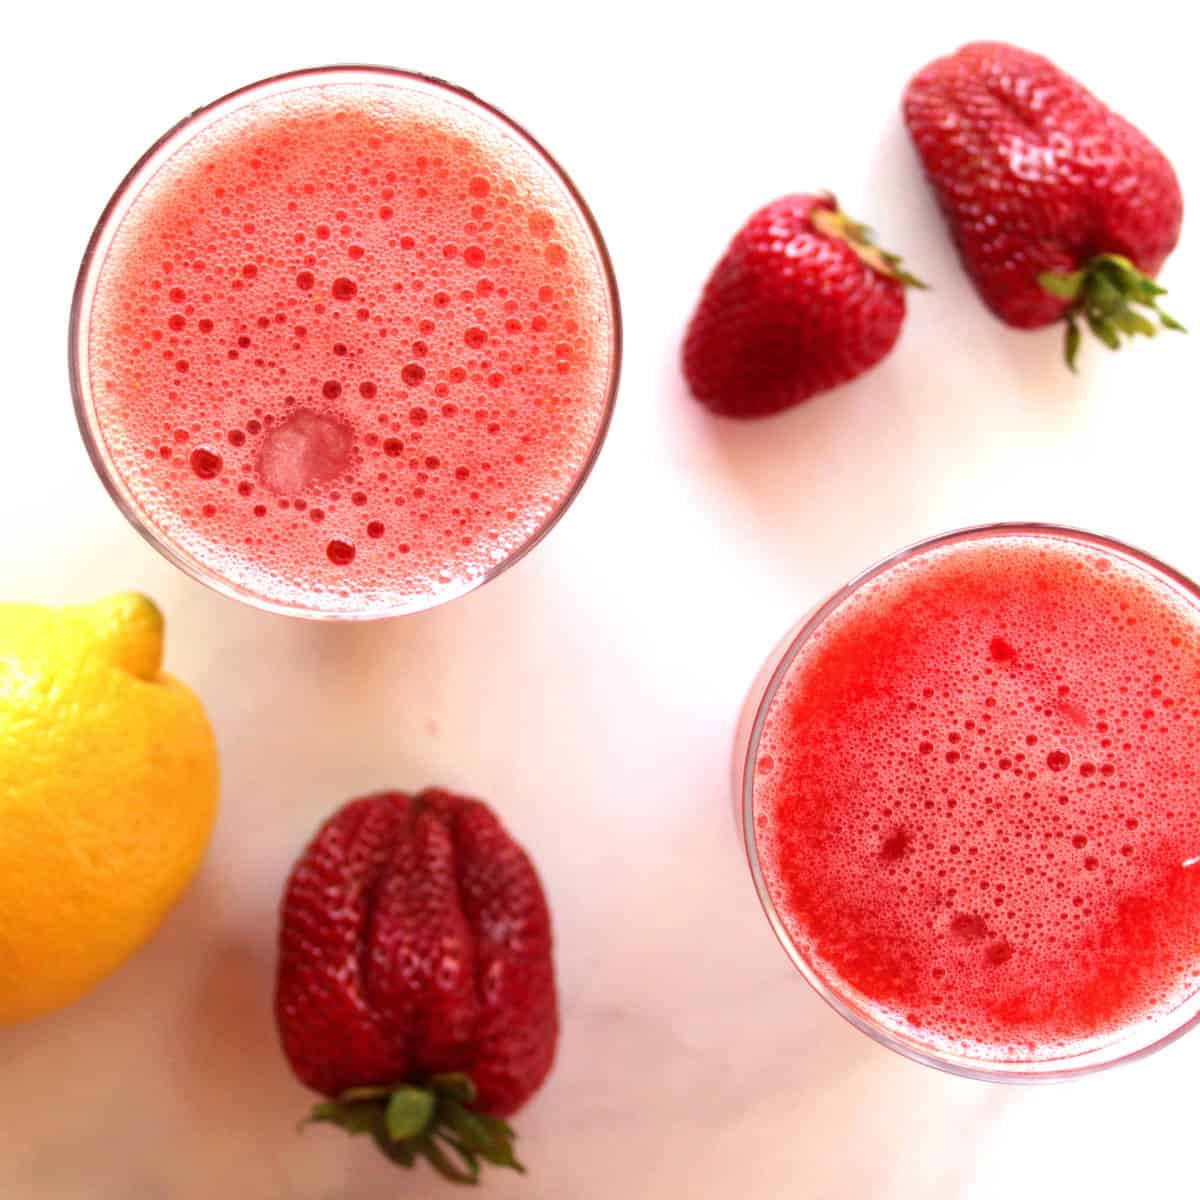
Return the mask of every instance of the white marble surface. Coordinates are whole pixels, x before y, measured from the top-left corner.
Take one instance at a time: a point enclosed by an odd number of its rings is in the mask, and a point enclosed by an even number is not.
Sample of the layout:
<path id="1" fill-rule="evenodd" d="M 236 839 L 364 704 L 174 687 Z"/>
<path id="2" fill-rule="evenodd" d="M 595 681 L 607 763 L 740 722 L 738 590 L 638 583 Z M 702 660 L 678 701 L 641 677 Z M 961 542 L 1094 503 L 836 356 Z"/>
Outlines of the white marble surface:
<path id="1" fill-rule="evenodd" d="M 1154 135 L 1177 162 L 1186 193 L 1200 197 L 1191 39 L 1166 32 L 1167 10 L 1124 22 L 1101 2 L 1006 3 L 1003 15 L 971 21 L 968 5 L 917 0 L 874 16 L 870 6 L 638 4 L 308 4 L 210 2 L 206 5 L 24 5 L 9 15 L 2 51 L 5 388 L 10 414 L 0 481 L 4 598 L 67 602 L 136 586 L 159 598 L 169 617 L 169 667 L 200 689 L 220 736 L 225 782 L 220 824 L 201 878 L 149 948 L 76 1008 L 0 1035 L 0 1196 L 5 1200 L 367 1200 L 448 1194 L 426 1174 L 400 1179 L 366 1147 L 326 1130 L 294 1131 L 307 1099 L 278 1054 L 270 1014 L 275 902 L 288 864 L 320 818 L 345 797 L 373 788 L 443 783 L 490 797 L 539 861 L 554 909 L 565 1031 L 552 1080 L 519 1119 L 530 1177 L 491 1180 L 491 1195 L 531 1199 L 991 1200 L 1193 1195 L 1198 1033 L 1142 1064 L 1067 1086 L 1017 1090 L 953 1080 L 895 1058 L 846 1027 L 795 978 L 761 917 L 734 837 L 725 790 L 728 740 L 744 688 L 776 636 L 817 597 L 879 555 L 934 531 L 982 520 L 1028 518 L 1078 523 L 1143 544 L 1188 572 L 1200 572 L 1195 494 L 1200 340 L 1172 337 L 1113 356 L 1089 346 L 1078 379 L 1060 368 L 1055 334 L 1013 334 L 985 315 L 962 278 L 896 116 L 902 84 L 926 59 L 978 34 L 1007 36 L 1053 54 Z M 66 382 L 65 323 L 73 272 L 94 219 L 127 165 L 176 117 L 238 84 L 291 67 L 338 60 L 388 61 L 461 81 L 529 125 L 576 177 L 608 236 L 624 295 L 628 359 L 612 438 L 582 499 L 539 551 L 487 589 L 432 614 L 361 628 L 318 627 L 253 613 L 192 584 L 151 553 L 109 504 L 76 439 Z M 900 348 L 871 376 L 775 421 L 743 427 L 712 423 L 682 393 L 675 368 L 678 337 L 703 276 L 738 221 L 776 193 L 828 185 L 936 288 L 915 300 Z M 1194 229 L 1165 271 L 1174 311 L 1200 329 L 1200 261 Z"/>

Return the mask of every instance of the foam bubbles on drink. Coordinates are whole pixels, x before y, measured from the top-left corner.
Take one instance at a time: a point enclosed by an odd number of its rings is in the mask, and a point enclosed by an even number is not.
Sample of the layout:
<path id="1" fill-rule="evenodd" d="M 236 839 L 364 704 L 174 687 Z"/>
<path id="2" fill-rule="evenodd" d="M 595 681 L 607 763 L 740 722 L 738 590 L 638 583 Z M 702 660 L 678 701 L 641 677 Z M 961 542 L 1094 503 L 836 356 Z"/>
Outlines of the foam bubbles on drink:
<path id="1" fill-rule="evenodd" d="M 562 183 L 518 141 L 462 105 L 382 82 L 308 86 L 256 100 L 196 133 L 144 187 L 123 221 L 99 276 L 89 335 L 90 379 L 106 446 L 149 523 L 205 565 L 258 595 L 303 608 L 401 608 L 470 584 L 526 543 L 561 504 L 586 461 L 603 418 L 612 327 L 604 271 Z M 545 254 L 550 235 L 566 256 Z"/>
<path id="2" fill-rule="evenodd" d="M 933 551 L 874 580 L 833 616 L 793 664 L 766 721 L 755 780 L 755 829 L 768 886 L 789 932 L 836 984 L 890 1026 L 972 1056 L 997 1059 L 1061 1056 L 1088 1050 L 1177 1006 L 1194 993 L 1200 967 L 1200 872 L 1183 868 L 1200 845 L 1200 699 L 1193 666 L 1200 658 L 1200 625 L 1193 605 L 1172 587 L 1132 562 L 1052 537 L 993 537 Z"/>

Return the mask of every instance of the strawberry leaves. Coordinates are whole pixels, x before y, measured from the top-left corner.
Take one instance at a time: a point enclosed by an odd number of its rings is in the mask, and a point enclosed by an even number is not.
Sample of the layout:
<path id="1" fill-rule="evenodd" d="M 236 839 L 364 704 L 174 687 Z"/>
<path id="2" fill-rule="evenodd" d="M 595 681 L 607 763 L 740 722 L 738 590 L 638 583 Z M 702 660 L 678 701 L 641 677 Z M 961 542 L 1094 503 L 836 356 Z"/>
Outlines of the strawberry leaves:
<path id="1" fill-rule="evenodd" d="M 847 243 L 862 262 L 881 275 L 895 280 L 905 287 L 927 290 L 929 286 L 904 268 L 901 256 L 881 249 L 871 228 L 850 218 L 836 206 L 836 201 L 830 193 L 823 198 L 830 207 L 814 207 L 810 216 L 812 226 L 825 236 L 839 238 Z"/>
<path id="2" fill-rule="evenodd" d="M 334 1100 L 316 1104 L 308 1121 L 334 1124 L 352 1134 L 368 1134 L 383 1154 L 398 1166 L 411 1167 L 422 1158 L 440 1174 L 452 1182 L 469 1185 L 478 1183 L 484 1162 L 525 1173 L 514 1152 L 515 1131 L 501 1118 L 472 1109 L 477 1097 L 473 1081 L 463 1073 L 435 1075 L 422 1084 L 405 1084 L 394 1087 L 366 1087 L 349 1089 Z"/>
<path id="3" fill-rule="evenodd" d="M 412 1086 L 399 1088 L 390 1094 L 384 1114 L 384 1122 L 389 1139 L 393 1142 L 403 1142 L 419 1137 L 427 1128 L 435 1113 L 437 1101 L 433 1092 Z"/>
<path id="4" fill-rule="evenodd" d="M 1185 332 L 1183 325 L 1158 307 L 1158 298 L 1167 292 L 1151 278 L 1139 271 L 1129 259 L 1114 253 L 1097 256 L 1084 268 L 1071 273 L 1045 272 L 1038 276 L 1039 285 L 1054 296 L 1073 302 L 1066 315 L 1065 356 L 1068 365 L 1074 372 L 1081 339 L 1080 318 L 1098 339 L 1112 350 L 1121 349 L 1123 337 L 1156 335 L 1159 329 L 1139 307 L 1151 311 L 1164 329 Z"/>

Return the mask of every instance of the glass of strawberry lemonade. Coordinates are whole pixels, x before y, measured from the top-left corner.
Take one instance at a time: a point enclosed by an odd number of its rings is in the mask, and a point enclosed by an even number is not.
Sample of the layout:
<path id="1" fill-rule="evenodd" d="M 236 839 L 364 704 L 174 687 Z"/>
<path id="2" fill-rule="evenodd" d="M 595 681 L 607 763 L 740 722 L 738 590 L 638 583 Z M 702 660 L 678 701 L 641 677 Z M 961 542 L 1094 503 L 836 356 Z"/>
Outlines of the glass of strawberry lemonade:
<path id="1" fill-rule="evenodd" d="M 906 549 L 859 576 L 797 625 L 766 664 L 746 703 L 734 755 L 735 804 L 753 879 L 768 919 L 790 958 L 817 992 L 861 1031 L 919 1062 L 971 1077 L 1028 1081 L 1067 1077 L 1148 1053 L 1195 1024 L 1200 1013 L 1200 588 L 1141 551 L 1089 533 L 1041 525 L 1004 525 L 960 531 Z"/>
<path id="2" fill-rule="evenodd" d="M 382 67 L 305 70 L 253 84 L 193 114 L 161 139 L 129 173 L 98 223 L 79 274 L 72 312 L 70 370 L 79 423 L 96 469 L 121 510 L 157 549 L 201 582 L 261 608 L 305 617 L 361 619 L 414 612 L 469 591 L 514 562 L 547 532 L 579 490 L 598 453 L 610 417 L 619 367 L 620 323 L 615 281 L 601 236 L 581 196 L 551 157 L 522 129 L 473 95 L 439 81 Z"/>

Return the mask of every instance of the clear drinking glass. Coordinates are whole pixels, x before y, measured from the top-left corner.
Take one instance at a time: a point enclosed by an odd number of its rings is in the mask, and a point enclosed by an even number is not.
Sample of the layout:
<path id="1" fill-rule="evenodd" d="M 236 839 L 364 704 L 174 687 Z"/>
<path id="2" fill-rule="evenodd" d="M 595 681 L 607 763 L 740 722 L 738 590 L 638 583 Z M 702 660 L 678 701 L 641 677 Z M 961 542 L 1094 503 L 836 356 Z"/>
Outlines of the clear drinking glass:
<path id="1" fill-rule="evenodd" d="M 852 1025 L 882 1045 L 914 1061 L 963 1077 L 996 1082 L 1048 1082 L 1072 1078 L 1145 1056 L 1170 1043 L 1200 1022 L 1200 988 L 1186 1001 L 1156 1020 L 1140 1022 L 1136 1027 L 1093 1050 L 1066 1058 L 1019 1061 L 996 1061 L 950 1052 L 911 1033 L 884 1025 L 833 978 L 819 970 L 790 935 L 767 885 L 756 839 L 754 780 L 760 740 L 769 710 L 791 665 L 825 621 L 863 586 L 897 566 L 937 548 L 969 540 L 998 536 L 1044 535 L 1064 539 L 1123 560 L 1168 584 L 1200 612 L 1200 586 L 1145 552 L 1106 537 L 1071 528 L 1035 523 L 1009 523 L 966 528 L 931 538 L 901 550 L 864 571 L 803 617 L 773 650 L 751 686 L 736 730 L 733 758 L 733 798 L 735 819 L 756 891 L 768 921 L 791 962 L 817 994 Z"/>
<path id="2" fill-rule="evenodd" d="M 519 124 L 466 90 L 435 78 L 383 66 L 334 66 L 297 71 L 255 82 L 195 111 L 167 132 L 131 169 L 107 205 L 91 237 L 77 278 L 70 318 L 69 357 L 71 387 L 79 428 L 93 465 L 111 497 L 132 525 L 156 550 L 191 577 L 225 595 L 268 611 L 314 619 L 365 620 L 421 611 L 478 588 L 517 562 L 546 536 L 578 494 L 593 467 L 607 433 L 617 389 L 621 357 L 621 321 L 617 285 L 605 243 L 590 210 L 568 175 L 547 151 Z M 482 573 L 390 607 L 346 602 L 332 608 L 282 601 L 228 577 L 171 537 L 149 516 L 135 488 L 117 467 L 97 411 L 88 361 L 93 302 L 104 263 L 130 209 L 145 187 L 189 140 L 245 106 L 294 89 L 358 83 L 376 86 L 387 84 L 464 109 L 510 139 L 515 153 L 532 156 L 556 183 L 565 206 L 572 212 L 605 285 L 608 323 L 606 370 L 600 373 L 602 398 L 589 449 L 560 499 L 520 543 L 504 550 L 504 556 Z"/>

